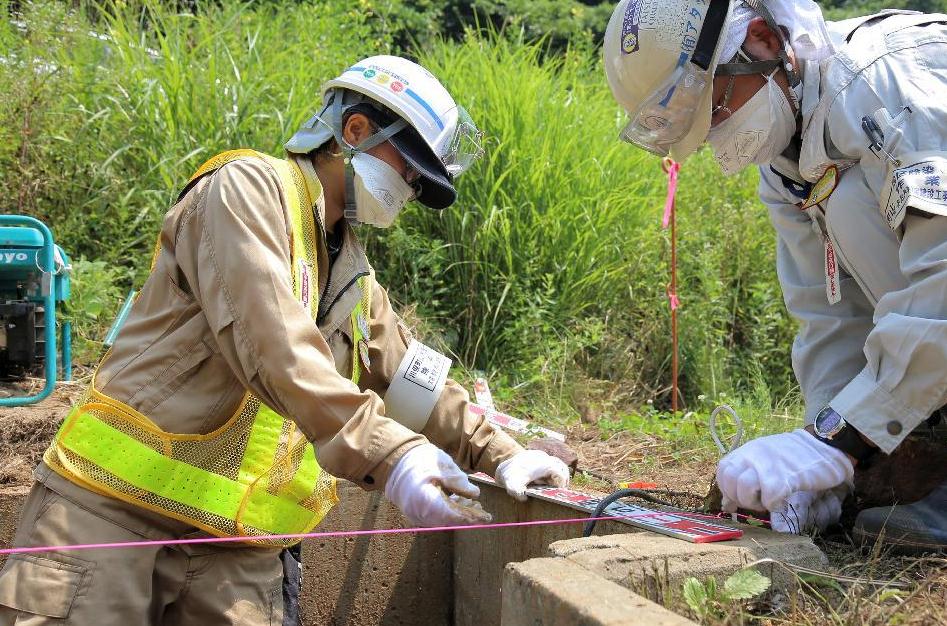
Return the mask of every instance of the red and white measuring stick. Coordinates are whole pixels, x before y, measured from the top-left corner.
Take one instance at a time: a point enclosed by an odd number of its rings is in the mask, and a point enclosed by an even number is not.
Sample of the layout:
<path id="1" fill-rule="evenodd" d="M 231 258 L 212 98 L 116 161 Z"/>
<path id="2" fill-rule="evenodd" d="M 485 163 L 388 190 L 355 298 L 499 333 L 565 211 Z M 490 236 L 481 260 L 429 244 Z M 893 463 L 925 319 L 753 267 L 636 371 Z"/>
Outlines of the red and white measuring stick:
<path id="1" fill-rule="evenodd" d="M 547 437 L 555 439 L 565 443 L 565 435 L 547 428 L 538 426 L 532 423 L 495 410 L 492 410 L 478 404 L 470 403 L 468 409 L 476 415 L 485 415 L 488 422 L 497 426 L 516 432 L 530 434 L 541 434 Z"/>
<path id="2" fill-rule="evenodd" d="M 616 516 L 616 521 L 646 530 L 694 543 L 707 543 L 742 538 L 743 531 L 708 520 L 699 515 L 680 511 L 658 511 L 641 505 L 615 502 L 605 508 L 603 514 Z M 592 515 L 602 498 L 569 489 L 550 487 L 532 487 L 525 490 L 528 496 L 554 503 Z M 496 481 L 485 473 L 470 474 L 471 481 L 496 486 Z"/>
<path id="3" fill-rule="evenodd" d="M 487 380 L 483 377 L 477 377 L 474 382 L 474 392 L 477 403 L 471 403 L 470 410 L 477 415 L 486 415 L 487 421 L 493 424 L 512 431 L 527 434 L 541 434 L 565 443 L 565 436 L 561 433 L 542 427 L 537 426 L 527 421 L 516 418 L 497 410 Z"/>
<path id="4" fill-rule="evenodd" d="M 496 407 L 487 380 L 482 377 L 477 377 L 474 382 L 474 392 L 476 400 L 476 403 L 490 410 L 495 411 Z"/>

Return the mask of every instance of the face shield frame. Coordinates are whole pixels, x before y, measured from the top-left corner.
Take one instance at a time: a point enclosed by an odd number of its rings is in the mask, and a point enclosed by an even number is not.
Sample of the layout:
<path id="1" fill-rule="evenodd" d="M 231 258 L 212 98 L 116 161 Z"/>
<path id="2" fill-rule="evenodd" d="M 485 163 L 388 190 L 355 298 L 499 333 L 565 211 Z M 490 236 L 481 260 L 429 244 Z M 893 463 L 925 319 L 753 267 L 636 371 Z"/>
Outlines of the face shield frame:
<path id="1" fill-rule="evenodd" d="M 456 178 L 465 172 L 484 154 L 483 141 L 484 133 L 477 127 L 472 118 L 463 106 L 457 105 L 457 120 L 454 134 L 447 145 L 446 151 L 441 160 L 452 179 Z"/>

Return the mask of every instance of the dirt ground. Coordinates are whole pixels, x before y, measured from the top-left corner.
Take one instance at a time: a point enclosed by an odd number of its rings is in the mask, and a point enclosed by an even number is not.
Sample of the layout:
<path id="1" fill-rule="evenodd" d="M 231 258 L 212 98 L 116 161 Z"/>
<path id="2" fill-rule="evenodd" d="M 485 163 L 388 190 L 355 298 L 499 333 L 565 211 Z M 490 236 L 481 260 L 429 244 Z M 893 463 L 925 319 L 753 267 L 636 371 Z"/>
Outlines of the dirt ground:
<path id="1" fill-rule="evenodd" d="M 39 403 L 20 407 L 0 407 L 0 492 L 7 493 L 25 492 L 30 483 L 32 472 L 76 397 L 81 393 L 83 386 L 77 383 L 59 383 L 52 395 Z M 31 395 L 42 389 L 44 382 L 40 379 L 30 379 L 24 382 L 14 384 L 0 382 L 0 397 Z"/>
<path id="2" fill-rule="evenodd" d="M 816 540 L 829 557 L 833 571 L 825 576 L 801 576 L 797 595 L 769 594 L 753 602 L 731 608 L 720 624 L 947 624 L 947 560 L 943 556 L 901 557 L 880 550 L 868 551 L 856 545 L 843 529 Z M 655 482 L 666 498 L 685 508 L 698 508 L 709 490 L 717 458 L 702 451 L 678 450 L 673 443 L 639 433 L 619 432 L 605 438 L 595 425 L 577 424 L 567 432 L 567 442 L 579 457 L 576 489 L 607 494 L 622 481 Z M 33 406 L 0 408 L 0 494 L 15 495 L 27 492 L 32 472 L 64 416 L 84 388 L 84 383 L 61 383 L 51 397 Z M 857 478 L 858 494 L 848 504 L 848 520 L 861 507 L 917 500 L 947 476 L 947 446 L 928 437 L 918 437 L 891 458 L 881 458 Z M 0 383 L 0 397 L 12 394 L 34 393 L 42 387 L 41 379 L 15 385 Z"/>

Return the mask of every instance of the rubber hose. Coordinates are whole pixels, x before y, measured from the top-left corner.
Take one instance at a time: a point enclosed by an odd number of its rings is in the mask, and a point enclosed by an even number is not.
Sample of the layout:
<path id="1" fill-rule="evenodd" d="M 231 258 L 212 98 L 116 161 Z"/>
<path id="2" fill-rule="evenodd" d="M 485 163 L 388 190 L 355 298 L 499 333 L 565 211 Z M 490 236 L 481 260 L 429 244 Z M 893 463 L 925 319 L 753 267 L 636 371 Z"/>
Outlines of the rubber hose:
<path id="1" fill-rule="evenodd" d="M 583 537 L 589 537 L 594 530 L 597 519 L 601 517 L 607 507 L 619 499 L 627 497 L 636 497 L 652 503 L 670 507 L 675 507 L 672 503 L 663 500 L 652 495 L 645 490 L 630 488 L 624 488 L 615 491 L 601 500 L 592 514 L 590 520 L 585 524 L 583 532 Z"/>

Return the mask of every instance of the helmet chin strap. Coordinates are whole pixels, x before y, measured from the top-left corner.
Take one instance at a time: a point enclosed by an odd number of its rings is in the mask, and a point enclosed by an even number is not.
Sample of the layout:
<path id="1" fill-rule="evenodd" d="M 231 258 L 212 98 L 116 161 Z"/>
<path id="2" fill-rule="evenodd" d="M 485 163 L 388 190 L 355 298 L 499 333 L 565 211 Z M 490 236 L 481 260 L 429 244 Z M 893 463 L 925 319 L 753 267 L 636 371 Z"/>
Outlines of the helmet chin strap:
<path id="1" fill-rule="evenodd" d="M 759 74 L 766 74 L 777 68 L 782 67 L 786 72 L 790 88 L 794 88 L 801 83 L 801 76 L 793 64 L 788 54 L 789 45 L 781 29 L 776 22 L 772 14 L 762 0 L 743 0 L 746 4 L 760 15 L 769 27 L 776 35 L 780 43 L 780 48 L 777 59 L 765 60 L 752 60 L 748 62 L 730 62 L 718 64 L 714 75 L 733 76 Z M 798 102 L 794 103 L 798 106 Z"/>
<path id="2" fill-rule="evenodd" d="M 336 92 L 331 103 L 333 110 L 332 118 L 338 122 L 332 128 L 333 134 L 342 154 L 345 171 L 345 195 L 343 215 L 351 224 L 358 224 L 355 197 L 354 171 L 353 160 L 357 153 L 366 151 L 388 140 L 394 135 L 408 126 L 407 122 L 400 118 L 391 124 L 371 135 L 354 147 L 343 138 L 343 113 L 342 92 Z"/>

